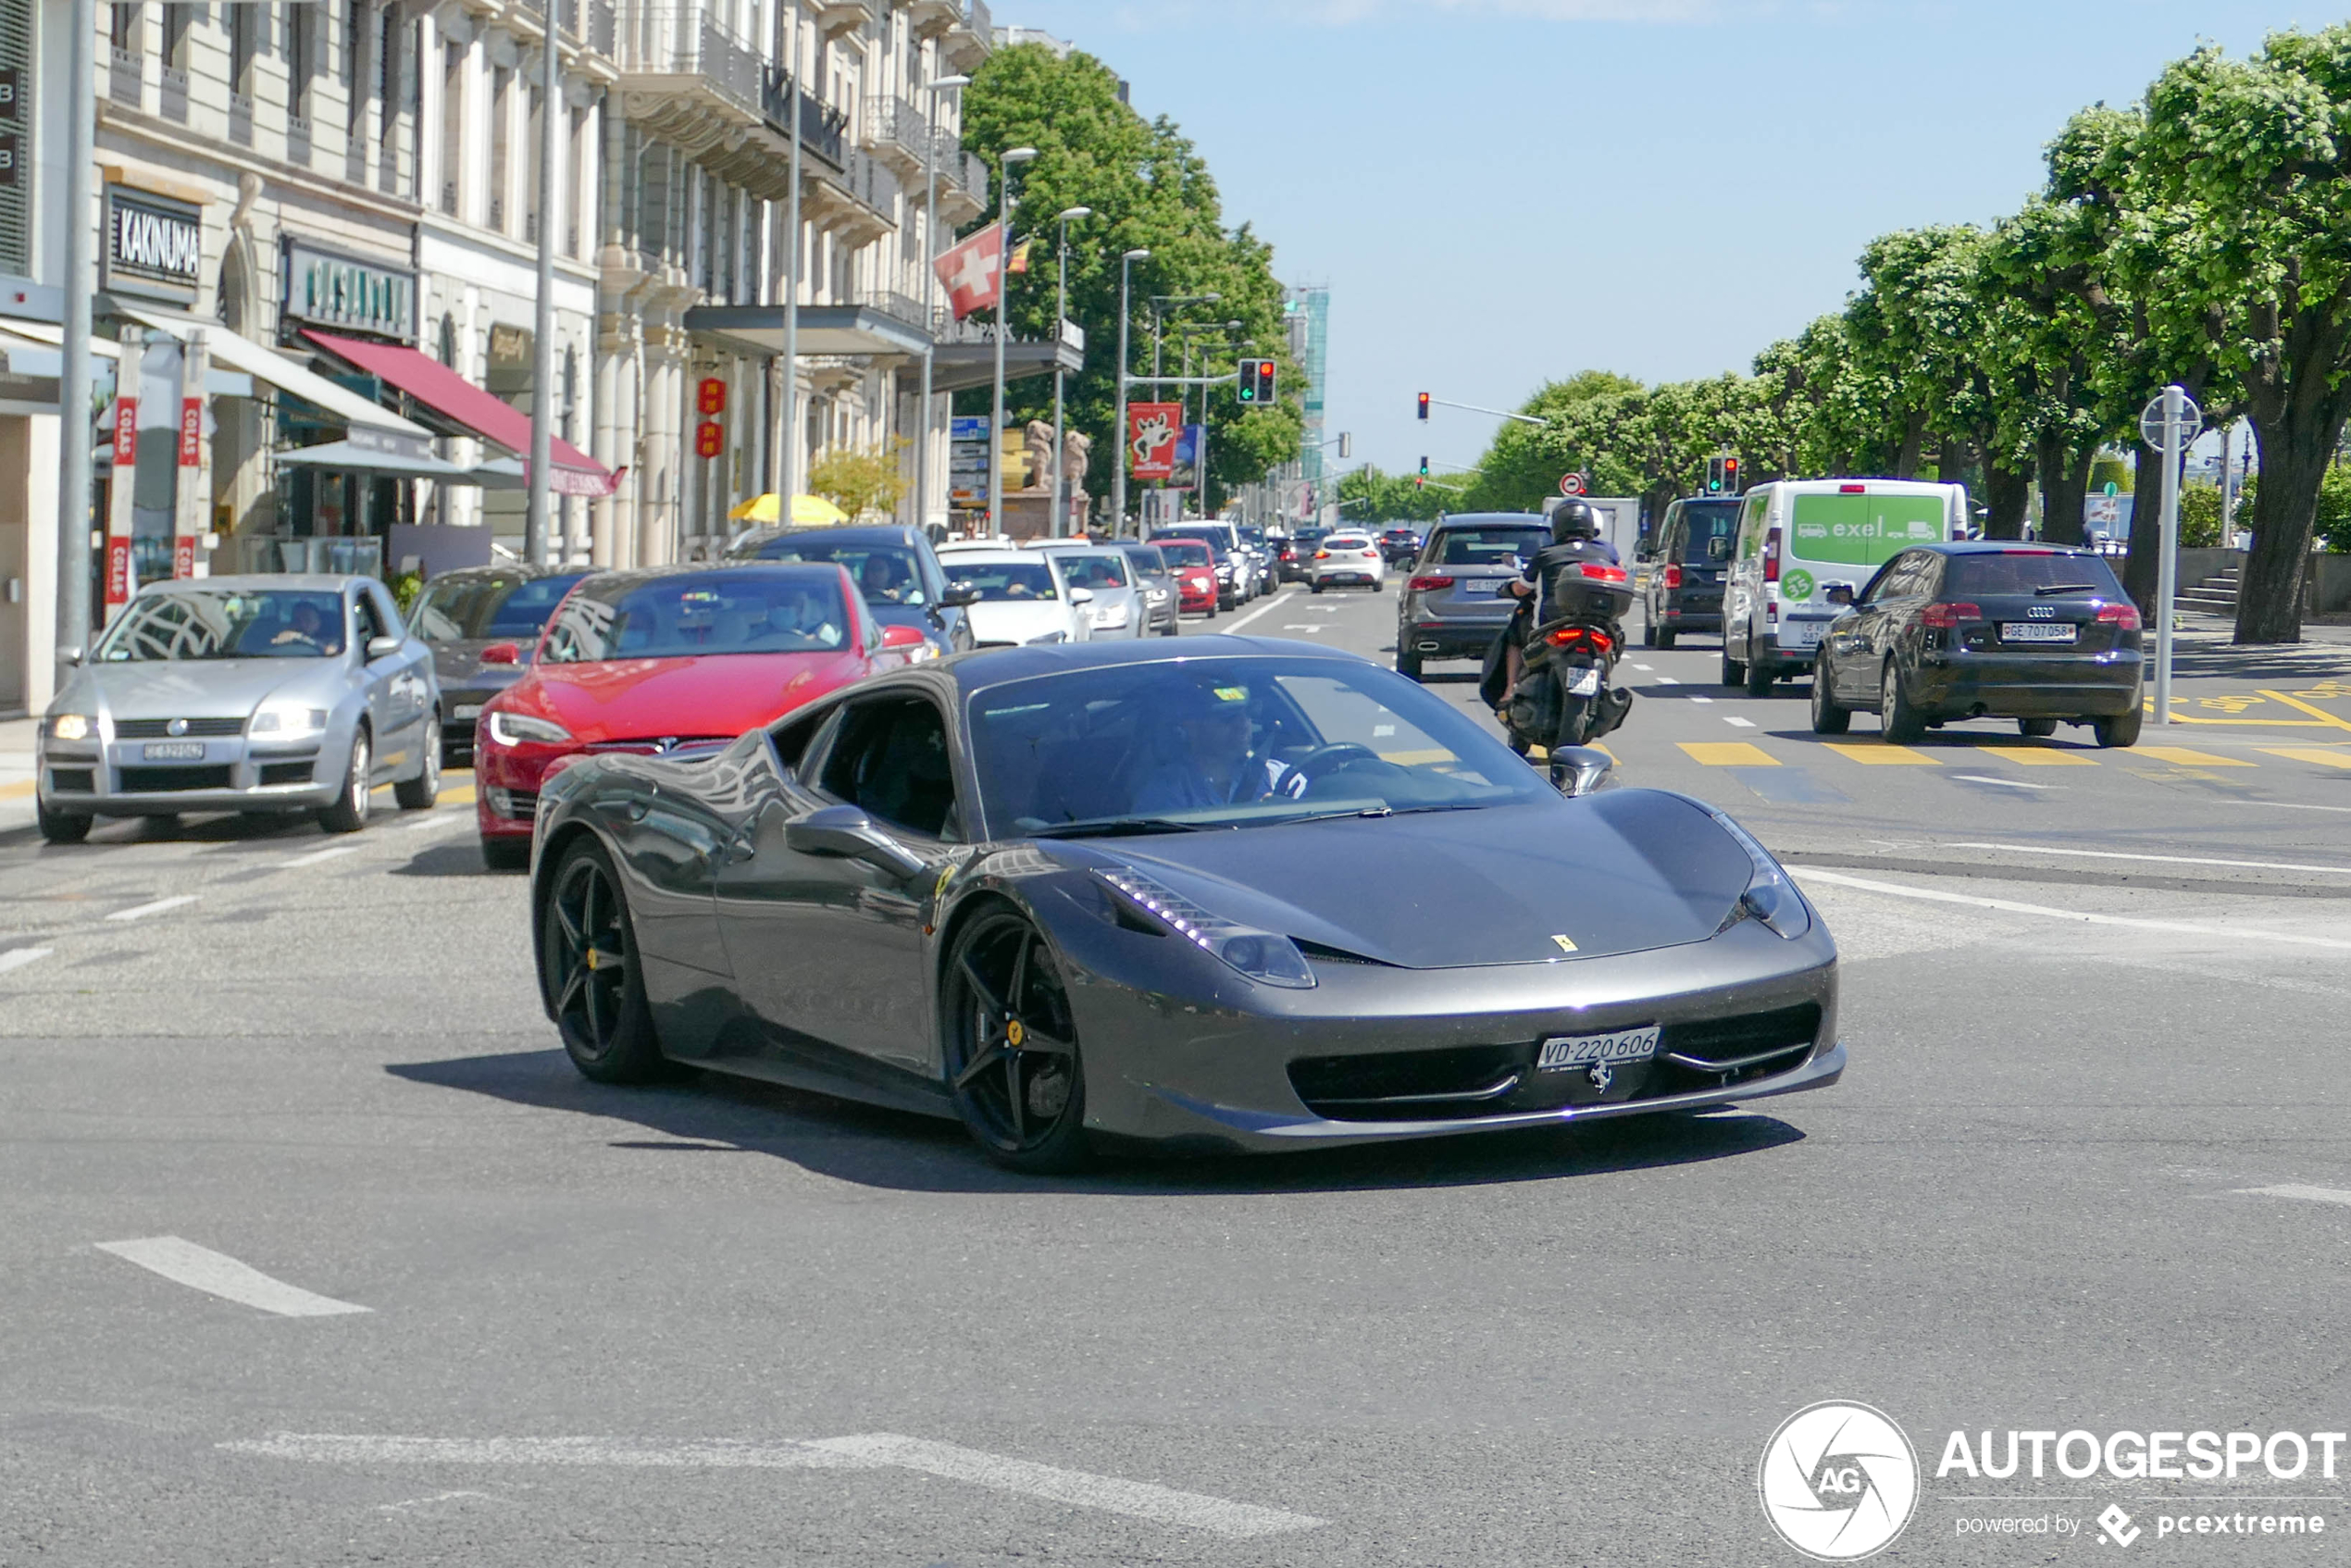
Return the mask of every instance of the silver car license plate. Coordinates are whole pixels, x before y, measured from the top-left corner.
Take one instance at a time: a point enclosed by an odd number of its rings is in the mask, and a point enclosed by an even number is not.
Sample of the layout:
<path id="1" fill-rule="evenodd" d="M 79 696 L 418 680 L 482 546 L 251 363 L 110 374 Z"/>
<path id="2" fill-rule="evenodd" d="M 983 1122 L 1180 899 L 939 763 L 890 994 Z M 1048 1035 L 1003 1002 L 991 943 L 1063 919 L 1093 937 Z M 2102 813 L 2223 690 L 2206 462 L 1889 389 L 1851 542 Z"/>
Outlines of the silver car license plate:
<path id="1" fill-rule="evenodd" d="M 146 743 L 142 749 L 143 760 L 155 761 L 171 761 L 202 760 L 205 755 L 205 747 L 203 742 L 192 741 Z"/>
<path id="2" fill-rule="evenodd" d="M 2001 640 L 2005 642 L 2072 643 L 2078 640 L 2078 627 L 2071 623 L 2003 622 L 2000 627 Z"/>
<path id="3" fill-rule="evenodd" d="M 460 703 L 454 706 L 451 711 L 453 717 L 458 719 L 471 719 L 478 718 L 481 711 L 482 703 Z"/>
<path id="4" fill-rule="evenodd" d="M 1460 586 L 1463 592 L 1491 594 L 1498 591 L 1505 579 L 1462 579 Z"/>
<path id="5" fill-rule="evenodd" d="M 1619 1064 L 1650 1060 L 1656 1055 L 1661 1035 L 1661 1026 L 1651 1025 L 1644 1027 L 1594 1035 L 1549 1038 L 1542 1041 L 1537 1065 L 1539 1072 L 1589 1067 L 1598 1064 Z"/>

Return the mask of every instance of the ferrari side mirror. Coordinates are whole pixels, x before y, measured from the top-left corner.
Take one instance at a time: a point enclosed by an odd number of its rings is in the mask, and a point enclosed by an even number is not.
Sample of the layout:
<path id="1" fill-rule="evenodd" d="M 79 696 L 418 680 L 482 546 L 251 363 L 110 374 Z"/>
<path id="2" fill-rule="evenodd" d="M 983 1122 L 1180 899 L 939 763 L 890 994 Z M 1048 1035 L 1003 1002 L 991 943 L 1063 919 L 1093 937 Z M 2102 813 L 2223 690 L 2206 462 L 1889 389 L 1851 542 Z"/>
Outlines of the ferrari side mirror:
<path id="1" fill-rule="evenodd" d="M 855 806 L 844 804 L 820 808 L 786 824 L 785 845 L 794 852 L 822 857 L 864 860 L 903 880 L 924 870 L 926 862 L 874 825 L 866 812 Z"/>

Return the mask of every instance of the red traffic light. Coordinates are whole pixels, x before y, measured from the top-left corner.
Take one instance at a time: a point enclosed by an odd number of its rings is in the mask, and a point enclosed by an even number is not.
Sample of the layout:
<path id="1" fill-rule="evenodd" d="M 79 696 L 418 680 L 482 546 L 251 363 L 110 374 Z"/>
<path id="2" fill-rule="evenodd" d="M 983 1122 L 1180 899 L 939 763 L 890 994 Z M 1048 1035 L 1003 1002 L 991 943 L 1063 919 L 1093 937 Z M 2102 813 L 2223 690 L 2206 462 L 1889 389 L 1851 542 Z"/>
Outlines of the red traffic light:
<path id="1" fill-rule="evenodd" d="M 1417 394 L 1417 417 L 1424 421 L 1429 419 L 1430 412 L 1431 395 L 1424 391 Z"/>

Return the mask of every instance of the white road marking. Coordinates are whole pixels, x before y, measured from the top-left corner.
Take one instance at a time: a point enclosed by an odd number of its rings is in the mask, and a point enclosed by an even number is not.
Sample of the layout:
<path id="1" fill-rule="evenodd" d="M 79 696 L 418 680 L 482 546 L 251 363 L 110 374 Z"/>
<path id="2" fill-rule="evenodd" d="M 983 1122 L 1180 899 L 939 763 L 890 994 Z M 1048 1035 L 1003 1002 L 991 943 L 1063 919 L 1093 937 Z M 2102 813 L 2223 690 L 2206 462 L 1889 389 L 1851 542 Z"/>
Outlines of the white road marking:
<path id="1" fill-rule="evenodd" d="M 1065 1469 L 894 1434 L 877 1433 L 811 1441 L 759 1444 L 722 1441 L 650 1443 L 603 1437 L 449 1438 L 285 1433 L 264 1439 L 242 1439 L 218 1445 L 227 1451 L 302 1462 L 365 1465 L 398 1464 L 591 1466 L 678 1469 L 904 1469 L 974 1485 L 1239 1538 L 1312 1529 L 1327 1520 L 1144 1483 Z"/>
<path id="2" fill-rule="evenodd" d="M 275 1279 L 232 1258 L 173 1236 L 94 1244 L 98 1250 L 118 1256 L 173 1281 L 234 1301 L 285 1316 L 322 1316 L 368 1313 L 371 1309 L 321 1296 Z"/>
<path id="3" fill-rule="evenodd" d="M 1653 672 L 1653 667 L 1644 664 L 1634 664 L 1633 668 L 1639 672 L 1649 673 Z"/>
<path id="4" fill-rule="evenodd" d="M 1676 678 L 1661 675 L 1658 678 L 1657 684 L 1669 686 L 1681 684 Z"/>
<path id="5" fill-rule="evenodd" d="M 2340 806 L 2254 800 L 2248 800 L 2239 803 L 2247 805 L 2275 807 L 2281 809 L 2301 809 L 2342 813 L 2351 813 L 2351 806 Z"/>
<path id="6" fill-rule="evenodd" d="M 1266 614 L 1287 604 L 1296 594 L 1294 590 L 1280 593 L 1267 603 L 1231 625 L 1218 629 L 1225 634 L 1234 633 Z"/>
<path id="7" fill-rule="evenodd" d="M 462 1499 L 479 1499 L 485 1500 L 496 1500 L 488 1493 L 471 1490 L 453 1490 L 394 1503 L 378 1505 L 377 1512 L 394 1512 Z"/>
<path id="8" fill-rule="evenodd" d="M 1922 901 L 1949 903 L 2088 924 L 2216 937 L 2266 943 L 2282 943 L 2351 952 L 2351 941 L 2260 929 L 2236 928 L 2076 911 L 2001 899 L 1955 893 L 1878 881 L 1806 866 L 1789 867 L 1799 882 L 1810 880 Z"/>
<path id="9" fill-rule="evenodd" d="M 1747 728 L 1756 728 L 1755 722 L 1744 717 L 1734 716 L 1723 716 L 1724 722 L 1734 726 Z"/>
<path id="10" fill-rule="evenodd" d="M 1946 847 L 1995 851 L 2031 854 L 2046 854 L 2127 861 L 2251 868 L 2277 869 L 2351 875 L 2351 865 L 2330 865 L 2310 864 L 2261 862 L 2233 859 L 2097 851 L 1972 840 L 1951 844 Z"/>
<path id="11" fill-rule="evenodd" d="M 1325 624 L 1302 624 L 1293 623 L 1285 625 L 1282 629 L 1315 633 L 1319 633 L 1328 628 Z"/>
<path id="12" fill-rule="evenodd" d="M 1005 1458 L 946 1444 L 885 1433 L 823 1440 L 811 1446 L 996 1489 L 1029 1495 L 1161 1523 L 1185 1525 L 1230 1537 L 1249 1537 L 1314 1528 L 1326 1520 L 1164 1487 Z"/>
<path id="13" fill-rule="evenodd" d="M 475 813 L 469 809 L 458 811 L 434 812 L 426 814 L 403 825 L 404 829 L 412 831 L 423 829 L 445 828 L 475 820 Z"/>
<path id="14" fill-rule="evenodd" d="M 1693 693 L 1685 700 L 1695 703 L 1710 704 L 1716 700 L 1710 697 Z"/>
<path id="15" fill-rule="evenodd" d="M 50 955 L 55 950 L 45 947 L 29 947 L 0 952 L 0 973 L 4 973 L 31 964 Z"/>
<path id="16" fill-rule="evenodd" d="M 1948 776 L 1959 780 L 1984 783 L 2016 789 L 2034 790 L 2044 790 L 2060 788 L 2053 785 L 2034 783 L 1989 776 L 1963 775 Z"/>
<path id="17" fill-rule="evenodd" d="M 105 916 L 105 920 L 120 922 L 140 919 L 195 902 L 198 894 L 168 897 L 110 914 Z"/>
<path id="18" fill-rule="evenodd" d="M 2351 1190 L 2347 1190 L 2300 1185 L 2281 1185 L 2236 1190 L 2244 1195 L 2259 1195 L 2351 1206 Z"/>
<path id="19" fill-rule="evenodd" d="M 282 868 L 303 867 L 355 852 L 356 846 L 346 845 L 326 848 L 279 863 Z"/>

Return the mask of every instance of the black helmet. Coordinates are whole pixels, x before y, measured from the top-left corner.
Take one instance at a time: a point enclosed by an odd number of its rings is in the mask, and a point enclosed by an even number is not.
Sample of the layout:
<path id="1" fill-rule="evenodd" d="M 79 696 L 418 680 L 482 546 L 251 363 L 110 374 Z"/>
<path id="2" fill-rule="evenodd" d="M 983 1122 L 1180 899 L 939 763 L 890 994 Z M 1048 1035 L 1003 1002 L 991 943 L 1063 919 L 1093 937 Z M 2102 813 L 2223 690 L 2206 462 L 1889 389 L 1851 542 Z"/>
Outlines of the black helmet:
<path id="1" fill-rule="evenodd" d="M 1573 539 L 1596 539 L 1600 531 L 1598 516 L 1593 508 L 1584 500 L 1572 498 L 1561 502 L 1552 513 L 1550 520 L 1551 533 L 1555 542 L 1564 542 Z"/>

